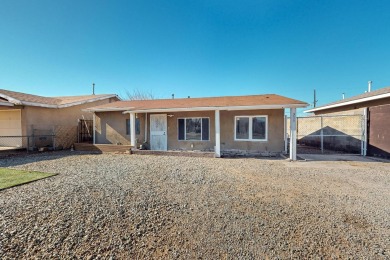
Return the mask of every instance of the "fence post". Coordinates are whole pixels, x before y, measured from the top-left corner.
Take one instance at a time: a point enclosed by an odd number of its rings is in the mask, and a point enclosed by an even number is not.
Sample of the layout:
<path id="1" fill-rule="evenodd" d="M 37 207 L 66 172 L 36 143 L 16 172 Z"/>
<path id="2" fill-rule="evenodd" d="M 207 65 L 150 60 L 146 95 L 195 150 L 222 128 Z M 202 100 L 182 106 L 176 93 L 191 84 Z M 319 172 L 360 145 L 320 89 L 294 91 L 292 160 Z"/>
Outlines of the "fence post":
<path id="1" fill-rule="evenodd" d="M 321 128 L 320 132 L 321 138 L 321 153 L 324 153 L 323 138 L 323 116 L 320 116 L 321 120 Z"/>

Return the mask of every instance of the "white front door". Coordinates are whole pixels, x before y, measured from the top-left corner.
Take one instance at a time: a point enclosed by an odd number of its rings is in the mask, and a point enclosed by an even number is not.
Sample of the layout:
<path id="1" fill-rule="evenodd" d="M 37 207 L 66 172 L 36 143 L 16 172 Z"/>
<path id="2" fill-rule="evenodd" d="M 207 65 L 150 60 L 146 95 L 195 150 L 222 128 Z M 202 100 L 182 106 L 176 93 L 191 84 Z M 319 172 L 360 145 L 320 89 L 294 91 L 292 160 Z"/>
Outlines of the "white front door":
<path id="1" fill-rule="evenodd" d="M 165 114 L 152 114 L 154 115 L 150 115 L 150 136 L 151 150 L 157 150 L 166 151 L 167 149 L 167 115 Z"/>

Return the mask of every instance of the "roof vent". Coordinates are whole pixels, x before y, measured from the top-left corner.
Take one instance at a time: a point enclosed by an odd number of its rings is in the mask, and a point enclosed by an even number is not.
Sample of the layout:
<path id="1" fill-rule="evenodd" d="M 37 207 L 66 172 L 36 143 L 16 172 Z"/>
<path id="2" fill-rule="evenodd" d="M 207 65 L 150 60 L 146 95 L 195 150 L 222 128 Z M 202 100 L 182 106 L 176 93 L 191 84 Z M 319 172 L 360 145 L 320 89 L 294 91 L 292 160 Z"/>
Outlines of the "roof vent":
<path id="1" fill-rule="evenodd" d="M 368 81 L 368 92 L 371 92 L 372 82 L 373 81 Z"/>
<path id="2" fill-rule="evenodd" d="M 174 94 L 172 94 L 172 99 L 174 99 Z"/>

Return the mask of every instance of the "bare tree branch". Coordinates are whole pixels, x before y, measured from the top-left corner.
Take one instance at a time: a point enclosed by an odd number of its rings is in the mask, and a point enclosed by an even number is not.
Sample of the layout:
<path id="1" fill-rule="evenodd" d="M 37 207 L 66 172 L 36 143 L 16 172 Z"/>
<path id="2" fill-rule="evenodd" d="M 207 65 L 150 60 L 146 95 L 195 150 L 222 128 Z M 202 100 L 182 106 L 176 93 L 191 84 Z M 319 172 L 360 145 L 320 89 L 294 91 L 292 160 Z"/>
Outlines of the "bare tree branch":
<path id="1" fill-rule="evenodd" d="M 139 89 L 135 89 L 131 92 L 127 90 L 126 91 L 126 99 L 129 100 L 146 100 L 155 99 L 155 95 L 151 92 L 147 91 L 140 91 Z"/>

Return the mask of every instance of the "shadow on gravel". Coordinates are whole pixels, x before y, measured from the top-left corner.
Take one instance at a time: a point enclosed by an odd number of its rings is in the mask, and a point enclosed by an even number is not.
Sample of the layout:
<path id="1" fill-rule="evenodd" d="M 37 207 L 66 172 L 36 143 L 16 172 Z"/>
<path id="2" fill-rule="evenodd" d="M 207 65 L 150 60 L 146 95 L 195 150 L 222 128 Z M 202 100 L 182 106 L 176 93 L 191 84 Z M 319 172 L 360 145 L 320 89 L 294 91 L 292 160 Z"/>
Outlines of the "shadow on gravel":
<path id="1" fill-rule="evenodd" d="M 380 162 L 389 163 L 390 161 L 388 160 L 383 159 L 357 155 L 336 154 L 299 154 L 298 156 L 304 160 L 309 161 L 333 161 L 335 162 L 340 161 L 361 162 Z"/>
<path id="2" fill-rule="evenodd" d="M 63 150 L 61 151 L 39 152 L 32 152 L 30 153 L 22 152 L 4 155 L 0 154 L 0 167 L 10 167 L 22 165 L 36 162 L 54 160 L 66 157 L 77 156 L 88 154 L 97 154 L 94 152 L 85 152 L 77 151 Z"/>

